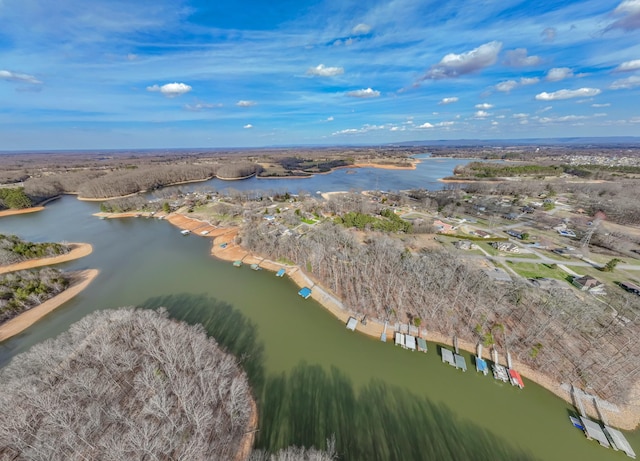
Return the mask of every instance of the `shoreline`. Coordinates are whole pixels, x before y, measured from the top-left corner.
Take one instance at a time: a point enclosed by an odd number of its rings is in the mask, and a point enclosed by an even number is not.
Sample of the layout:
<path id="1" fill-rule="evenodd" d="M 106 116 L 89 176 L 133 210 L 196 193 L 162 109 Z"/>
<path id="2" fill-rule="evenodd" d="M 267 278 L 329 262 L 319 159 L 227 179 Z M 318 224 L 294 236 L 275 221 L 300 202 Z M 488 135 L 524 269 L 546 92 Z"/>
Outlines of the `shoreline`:
<path id="1" fill-rule="evenodd" d="M 28 310 L 0 325 L 0 343 L 20 333 L 60 306 L 73 298 L 87 287 L 100 272 L 96 269 L 87 269 L 70 273 L 72 279 L 72 283 L 67 289 L 39 305 Z"/>
<path id="2" fill-rule="evenodd" d="M 106 201 L 113 200 L 130 197 L 145 193 L 153 192 L 153 190 L 144 189 L 133 193 L 120 196 L 115 196 L 104 198 L 92 198 L 82 197 L 77 194 L 73 194 L 67 193 L 70 195 L 75 195 L 78 200 L 91 202 Z M 212 179 L 216 178 L 216 176 L 212 176 L 204 179 L 191 180 L 183 181 L 178 182 L 164 185 L 155 190 L 159 190 L 164 188 L 169 187 L 185 184 L 201 182 L 205 182 Z"/>
<path id="3" fill-rule="evenodd" d="M 81 258 L 92 253 L 93 249 L 92 245 L 87 243 L 71 243 L 70 245 L 72 248 L 70 252 L 62 255 L 28 260 L 4 266 L 0 266 L 0 274 L 3 274 L 16 271 L 30 269 L 38 267 L 58 264 Z"/>
<path id="4" fill-rule="evenodd" d="M 37 207 L 33 207 L 18 209 L 9 209 L 0 211 L 0 218 L 2 217 L 22 214 L 26 214 L 41 211 L 45 209 L 44 206 L 35 206 Z"/>
<path id="5" fill-rule="evenodd" d="M 301 288 L 307 286 L 313 289 L 311 297 L 345 324 L 352 315 L 335 294 L 318 283 L 313 277 L 305 273 L 298 265 L 290 265 L 270 260 L 264 257 L 255 255 L 234 242 L 239 230 L 238 226 L 226 228 L 217 228 L 216 235 L 206 235 L 214 238 L 211 255 L 221 260 L 233 262 L 239 260 L 244 264 L 259 264 L 262 268 L 276 272 L 282 268 L 286 269 L 286 274 Z M 621 429 L 630 431 L 635 430 L 640 422 L 640 383 L 636 383 L 631 393 L 631 402 L 622 407 L 613 404 L 617 411 L 608 411 L 607 416 L 610 424 Z M 569 384 L 558 382 L 544 374 L 514 359 L 513 364 L 515 369 L 519 370 L 524 378 L 539 385 L 571 405 L 574 405 Z M 384 325 L 379 319 L 367 319 L 367 324 L 358 323 L 356 331 L 378 339 L 384 330 Z M 451 344 L 453 336 L 429 330 L 426 339 L 430 342 L 446 345 Z M 181 224 L 191 226 L 202 225 L 202 222 L 185 216 L 176 217 L 170 216 L 167 220 L 177 227 L 181 228 Z M 476 344 L 466 340 L 458 338 L 459 348 L 475 355 L 476 351 Z M 587 414 L 599 420 L 599 416 L 593 404 L 586 403 L 585 407 Z M 489 348 L 484 348 L 483 353 L 484 358 L 491 360 Z M 184 220 L 196 222 L 190 224 Z M 220 246 L 226 242 L 225 248 Z"/>

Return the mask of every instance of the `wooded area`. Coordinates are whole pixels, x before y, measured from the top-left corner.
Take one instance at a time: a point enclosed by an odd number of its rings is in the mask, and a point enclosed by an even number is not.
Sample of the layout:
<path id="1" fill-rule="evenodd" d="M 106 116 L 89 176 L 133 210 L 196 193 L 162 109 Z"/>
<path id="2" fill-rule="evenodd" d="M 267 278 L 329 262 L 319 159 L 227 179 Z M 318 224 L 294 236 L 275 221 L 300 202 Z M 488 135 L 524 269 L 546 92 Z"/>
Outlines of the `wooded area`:
<path id="1" fill-rule="evenodd" d="M 37 243 L 25 241 L 14 235 L 8 235 L 0 234 L 0 265 L 7 265 L 31 259 L 49 257 L 69 253 L 72 248 L 68 245 L 57 243 Z"/>
<path id="2" fill-rule="evenodd" d="M 65 461 L 94 459 L 119 461 L 127 459 L 184 460 L 234 460 L 243 440 L 253 428 L 248 427 L 252 412 L 251 397 L 246 376 L 234 357 L 222 351 L 214 339 L 207 337 L 202 326 L 192 326 L 168 319 L 165 311 L 125 309 L 98 311 L 73 324 L 68 331 L 54 339 L 35 345 L 31 350 L 15 357 L 11 363 L 0 371 L 0 380 L 3 384 L 0 396 L 0 459 Z"/>
<path id="3" fill-rule="evenodd" d="M 498 285 L 491 281 L 483 271 L 472 266 L 455 253 L 444 250 L 424 251 L 418 254 L 412 253 L 400 241 L 378 233 L 368 233 L 363 242 L 351 231 L 329 222 L 315 225 L 301 237 L 280 235 L 269 231 L 269 224 L 256 220 L 243 226 L 242 243 L 253 251 L 272 259 L 293 261 L 309 272 L 340 298 L 355 317 L 369 316 L 393 322 L 416 322 L 416 318 L 429 330 L 434 330 L 449 336 L 455 335 L 473 342 L 481 341 L 488 345 L 495 343 L 503 350 L 508 349 L 514 357 L 560 382 L 575 382 L 594 389 L 602 398 L 619 403 L 625 402 L 631 388 L 640 377 L 640 344 L 635 340 L 640 332 L 640 313 L 633 295 L 609 299 L 609 307 L 589 297 L 580 298 L 565 290 L 542 292 L 520 283 Z"/>
<path id="4" fill-rule="evenodd" d="M 47 267 L 39 269 L 11 272 L 0 276 L 0 323 L 4 322 L 64 291 L 69 285 L 70 281 L 68 276 L 60 270 Z"/>

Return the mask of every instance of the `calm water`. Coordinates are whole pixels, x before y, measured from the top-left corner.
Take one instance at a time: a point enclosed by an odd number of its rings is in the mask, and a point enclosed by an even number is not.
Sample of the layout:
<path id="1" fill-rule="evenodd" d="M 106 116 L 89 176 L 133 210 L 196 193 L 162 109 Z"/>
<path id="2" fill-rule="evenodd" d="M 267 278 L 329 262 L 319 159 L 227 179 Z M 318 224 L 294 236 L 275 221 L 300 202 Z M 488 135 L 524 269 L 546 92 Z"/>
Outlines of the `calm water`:
<path id="1" fill-rule="evenodd" d="M 166 307 L 174 317 L 203 324 L 218 341 L 239 357 L 248 372 L 259 401 L 260 417 L 259 447 L 276 448 L 292 444 L 321 444 L 334 433 L 342 459 L 383 460 L 405 459 L 464 460 L 530 459 L 553 460 L 624 460 L 626 455 L 599 447 L 570 426 L 568 416 L 572 408 L 543 389 L 525 380 L 527 387 L 522 391 L 470 371 L 463 373 L 441 363 L 435 345 L 429 343 L 429 354 L 412 353 L 347 330 L 344 326 L 313 301 L 299 298 L 296 287 L 289 279 L 279 279 L 269 272 L 236 267 L 209 257 L 210 240 L 194 236 L 184 237 L 168 222 L 144 219 L 99 220 L 91 215 L 99 206 L 65 197 L 38 213 L 0 219 L 0 233 L 15 233 L 30 241 L 87 241 L 94 246 L 93 255 L 59 266 L 65 269 L 99 268 L 102 272 L 87 290 L 18 336 L 0 344 L 0 366 L 34 344 L 66 330 L 70 324 L 97 309 L 125 306 Z M 312 188 L 324 191 L 346 189 L 332 174 L 319 177 L 326 179 Z M 345 176 L 350 180 L 358 175 L 374 178 L 382 170 L 366 170 Z M 637 452 L 640 447 L 639 431 L 630 435 L 630 442 Z M 425 176 L 407 181 L 430 181 L 424 171 L 398 172 Z M 449 174 L 450 169 L 431 178 Z M 363 183 L 360 188 L 374 188 Z"/>

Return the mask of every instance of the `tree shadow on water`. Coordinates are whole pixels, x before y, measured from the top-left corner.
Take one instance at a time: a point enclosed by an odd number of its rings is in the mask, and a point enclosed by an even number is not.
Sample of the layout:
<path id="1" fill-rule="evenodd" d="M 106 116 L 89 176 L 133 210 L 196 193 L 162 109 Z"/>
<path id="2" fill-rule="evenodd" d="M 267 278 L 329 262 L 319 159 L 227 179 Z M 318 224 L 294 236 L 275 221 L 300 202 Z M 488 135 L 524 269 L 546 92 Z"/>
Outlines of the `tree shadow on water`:
<path id="1" fill-rule="evenodd" d="M 459 418 L 445 406 L 380 381 L 372 381 L 357 393 L 348 377 L 334 367 L 328 372 L 320 366 L 312 366 L 302 363 L 287 374 L 270 377 L 266 380 L 261 401 L 259 429 L 256 446 L 272 452 L 290 445 L 324 448 L 328 438 L 335 434 L 337 451 L 340 459 L 349 460 L 474 460 L 479 461 L 514 460 L 534 460 L 533 456 L 512 446 L 504 439 L 479 426 Z"/>
<path id="2" fill-rule="evenodd" d="M 139 306 L 150 309 L 166 308 L 172 318 L 192 324 L 202 324 L 208 335 L 214 338 L 218 344 L 238 359 L 246 373 L 255 396 L 259 398 L 264 381 L 264 371 L 263 367 L 264 355 L 264 346 L 258 339 L 256 324 L 251 321 L 231 305 L 206 295 L 197 295 L 182 293 L 150 298 Z"/>

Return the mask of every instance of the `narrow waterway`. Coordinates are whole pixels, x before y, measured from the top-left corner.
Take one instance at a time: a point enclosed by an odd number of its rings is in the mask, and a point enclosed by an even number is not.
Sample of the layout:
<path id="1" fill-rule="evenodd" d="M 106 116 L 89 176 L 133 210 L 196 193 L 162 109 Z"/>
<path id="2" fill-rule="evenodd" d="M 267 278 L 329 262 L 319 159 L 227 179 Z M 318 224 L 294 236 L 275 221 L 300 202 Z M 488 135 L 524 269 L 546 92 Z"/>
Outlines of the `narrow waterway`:
<path id="1" fill-rule="evenodd" d="M 21 334 L 0 345 L 0 367 L 26 349 L 67 329 L 70 324 L 94 310 L 122 306 L 166 307 L 175 318 L 200 323 L 244 364 L 259 402 L 260 422 L 257 446 L 274 449 L 292 444 L 322 444 L 334 434 L 341 459 L 358 460 L 428 459 L 441 460 L 619 460 L 628 459 L 621 453 L 599 447 L 570 425 L 568 418 L 573 409 L 550 393 L 526 380 L 523 391 L 473 372 L 470 356 L 466 355 L 470 371 L 463 373 L 441 363 L 436 346 L 430 342 L 428 355 L 403 350 L 350 331 L 312 300 L 302 300 L 291 280 L 276 278 L 273 273 L 234 267 L 209 256 L 211 240 L 192 235 L 185 238 L 168 222 L 150 219 L 100 220 L 90 215 L 98 209 L 98 204 L 81 202 L 72 197 L 63 197 L 38 213 L 1 218 L 0 233 L 14 233 L 27 240 L 90 242 L 95 251 L 88 257 L 59 266 L 67 270 L 98 268 L 102 272 L 87 290 Z M 638 431 L 628 435 L 632 446 L 638 451 L 640 438 Z"/>

